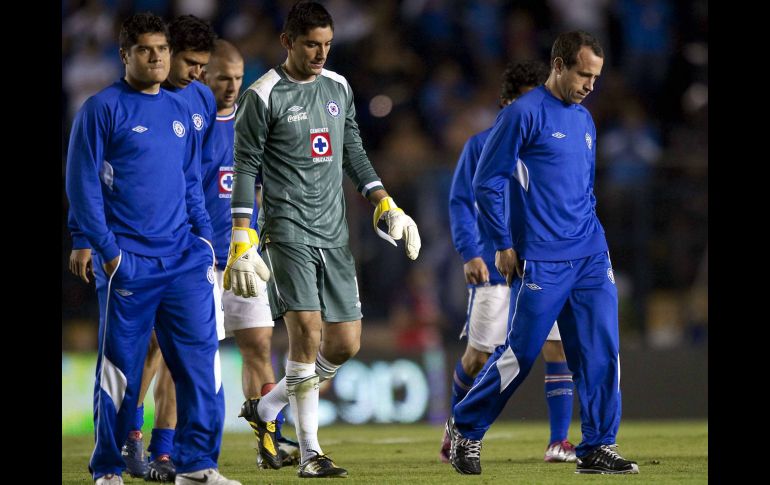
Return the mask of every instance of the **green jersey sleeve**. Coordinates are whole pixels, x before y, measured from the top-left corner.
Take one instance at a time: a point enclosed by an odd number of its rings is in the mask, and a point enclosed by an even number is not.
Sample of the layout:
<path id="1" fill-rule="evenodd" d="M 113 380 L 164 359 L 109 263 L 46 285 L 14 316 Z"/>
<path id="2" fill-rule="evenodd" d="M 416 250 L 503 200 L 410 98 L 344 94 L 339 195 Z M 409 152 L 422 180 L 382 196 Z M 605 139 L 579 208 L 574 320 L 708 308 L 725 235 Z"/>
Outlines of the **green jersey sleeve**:
<path id="1" fill-rule="evenodd" d="M 355 119 L 356 112 L 352 90 L 348 84 L 348 90 L 347 105 L 345 111 L 344 150 L 343 153 L 343 168 L 348 177 L 352 180 L 361 194 L 366 197 L 371 191 L 384 188 L 367 155 L 363 146 L 359 128 Z"/>
<path id="2" fill-rule="evenodd" d="M 262 167 L 265 143 L 268 137 L 269 125 L 267 121 L 268 117 L 268 107 L 255 90 L 247 89 L 240 98 L 236 114 L 234 128 L 234 183 L 231 202 L 231 212 L 233 217 L 252 217 L 255 194 L 255 180 Z"/>

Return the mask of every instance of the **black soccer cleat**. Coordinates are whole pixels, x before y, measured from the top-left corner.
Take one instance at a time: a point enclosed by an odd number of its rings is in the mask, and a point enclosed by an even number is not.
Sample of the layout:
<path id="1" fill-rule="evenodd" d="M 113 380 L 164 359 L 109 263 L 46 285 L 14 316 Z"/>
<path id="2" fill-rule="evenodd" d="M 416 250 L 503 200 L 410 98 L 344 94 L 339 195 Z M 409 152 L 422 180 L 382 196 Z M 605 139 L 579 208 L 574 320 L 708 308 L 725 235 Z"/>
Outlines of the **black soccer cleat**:
<path id="1" fill-rule="evenodd" d="M 169 482 L 173 483 L 175 481 L 176 473 L 175 466 L 173 462 L 167 454 L 162 454 L 154 460 L 150 462 L 148 469 L 144 476 L 144 480 L 150 482 L 150 481 L 157 482 Z"/>
<path id="2" fill-rule="evenodd" d="M 331 458 L 324 454 L 316 454 L 314 457 L 309 459 L 298 468 L 297 473 L 300 478 L 346 478 L 348 474 L 347 470 L 336 466 Z"/>
<path id="3" fill-rule="evenodd" d="M 142 478 L 147 471 L 148 467 L 148 463 L 145 455 L 143 443 L 143 436 L 141 432 L 131 432 L 121 449 L 121 453 L 123 460 L 126 465 L 126 470 L 132 478 Z"/>
<path id="4" fill-rule="evenodd" d="M 257 465 L 263 468 L 281 469 L 283 459 L 279 453 L 275 435 L 276 427 L 276 421 L 274 420 L 267 422 L 262 421 L 257 411 L 257 406 L 260 399 L 249 399 L 244 402 L 240 412 L 239 417 L 244 417 L 254 431 L 256 436 L 258 451 Z"/>
<path id="5" fill-rule="evenodd" d="M 635 461 L 627 460 L 620 456 L 615 450 L 615 445 L 601 445 L 586 455 L 577 459 L 577 467 L 575 473 L 584 474 L 639 474 L 638 464 Z"/>
<path id="6" fill-rule="evenodd" d="M 450 454 L 450 462 L 459 474 L 481 474 L 480 455 L 482 444 L 481 440 L 464 439 L 457 429 L 454 422 L 454 418 L 450 417 L 446 424 L 446 431 L 451 441 Z"/>
<path id="7" fill-rule="evenodd" d="M 297 442 L 287 438 L 282 436 L 276 440 L 279 454 L 281 457 L 283 466 L 295 466 L 300 464 L 300 450 L 299 445 Z"/>

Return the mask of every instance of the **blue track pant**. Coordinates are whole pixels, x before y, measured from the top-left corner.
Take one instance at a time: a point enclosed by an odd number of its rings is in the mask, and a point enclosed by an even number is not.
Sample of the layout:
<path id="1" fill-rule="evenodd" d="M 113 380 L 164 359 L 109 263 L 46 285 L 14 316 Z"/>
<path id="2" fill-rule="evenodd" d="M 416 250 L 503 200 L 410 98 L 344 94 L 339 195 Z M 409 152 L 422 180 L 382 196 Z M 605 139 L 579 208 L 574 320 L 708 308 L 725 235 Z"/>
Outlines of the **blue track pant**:
<path id="1" fill-rule="evenodd" d="M 481 439 L 502 410 L 508 400 L 527 376 L 542 347 L 554 321 L 557 320 L 569 368 L 572 373 L 580 404 L 583 440 L 577 448 L 577 456 L 581 457 L 602 444 L 614 444 L 619 425 L 621 409 L 618 322 L 618 298 L 608 253 L 601 253 L 585 258 L 562 262 L 524 261 L 524 278 L 516 278 L 512 285 L 507 339 L 490 357 L 465 398 L 454 409 L 455 423 L 462 436 L 471 439 Z"/>
<path id="2" fill-rule="evenodd" d="M 161 257 L 147 257 L 121 250 L 120 264 L 112 276 L 108 277 L 102 267 L 103 259 L 95 253 L 93 265 L 100 308 L 99 340 L 94 397 L 95 448 L 90 463 L 94 478 L 110 473 L 120 474 L 125 467 L 120 449 L 126 439 L 135 415 L 143 367 L 151 331 L 154 326 L 161 351 L 175 383 L 178 406 L 173 458 L 178 474 L 217 466 L 224 419 L 224 393 L 221 382 L 213 293 L 213 250 L 203 239 L 197 240 L 181 254 Z"/>

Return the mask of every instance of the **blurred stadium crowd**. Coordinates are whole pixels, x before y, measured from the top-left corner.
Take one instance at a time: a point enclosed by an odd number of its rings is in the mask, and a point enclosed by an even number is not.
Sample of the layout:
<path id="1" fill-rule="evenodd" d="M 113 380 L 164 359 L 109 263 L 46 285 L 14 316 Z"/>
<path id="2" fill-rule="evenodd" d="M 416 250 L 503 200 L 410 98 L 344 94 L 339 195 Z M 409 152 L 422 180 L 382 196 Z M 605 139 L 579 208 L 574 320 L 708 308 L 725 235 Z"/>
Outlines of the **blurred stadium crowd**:
<path id="1" fill-rule="evenodd" d="M 387 342 L 403 351 L 418 351 L 455 340 L 465 319 L 467 299 L 460 256 L 453 250 L 448 223 L 448 194 L 455 163 L 468 137 L 492 125 L 497 114 L 500 77 L 507 61 L 549 60 L 551 42 L 560 31 L 586 29 L 601 39 L 606 55 L 603 73 L 593 96 L 585 104 L 596 120 L 598 156 L 595 188 L 599 216 L 607 232 L 620 296 L 620 325 L 624 343 L 659 348 L 707 344 L 708 312 L 708 11 L 707 0 L 468 0 L 378 0 L 374 2 L 330 0 L 323 2 L 335 20 L 335 38 L 326 68 L 344 75 L 352 85 L 364 145 L 386 188 L 419 226 L 423 244 L 419 259 L 414 263 L 376 236 L 371 227 L 372 206 L 346 182 L 351 244 L 358 266 L 358 279 L 365 320 L 364 350 L 367 332 L 388 336 Z M 283 18 L 294 0 L 62 0 L 62 350 L 95 350 L 98 314 L 95 292 L 66 271 L 71 242 L 66 226 L 67 202 L 63 188 L 69 130 L 74 113 L 87 98 L 123 75 L 117 44 L 118 24 L 130 13 L 149 10 L 168 18 L 189 13 L 211 21 L 218 35 L 234 43 L 246 58 L 244 89 L 286 56 L 278 40 Z"/>

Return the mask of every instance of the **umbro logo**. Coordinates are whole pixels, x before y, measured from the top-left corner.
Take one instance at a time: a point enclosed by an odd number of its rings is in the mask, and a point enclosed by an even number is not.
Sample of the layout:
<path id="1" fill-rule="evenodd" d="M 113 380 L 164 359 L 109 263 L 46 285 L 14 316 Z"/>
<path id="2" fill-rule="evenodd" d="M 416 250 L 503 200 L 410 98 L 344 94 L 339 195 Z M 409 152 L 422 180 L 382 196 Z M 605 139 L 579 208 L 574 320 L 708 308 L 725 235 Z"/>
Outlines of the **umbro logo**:
<path id="1" fill-rule="evenodd" d="M 115 291 L 122 296 L 127 297 L 133 295 L 133 292 L 130 291 L 125 289 L 119 288 L 120 289 L 116 289 Z"/>
<path id="2" fill-rule="evenodd" d="M 295 113 L 303 109 L 304 108 L 296 105 L 295 105 L 290 108 L 287 110 Z"/>
<path id="3" fill-rule="evenodd" d="M 557 131 L 550 136 L 552 136 L 558 139 L 562 139 L 562 138 L 566 137 L 566 135 L 562 133 Z"/>
<path id="4" fill-rule="evenodd" d="M 540 290 L 542 290 L 542 288 L 536 284 L 534 283 L 529 283 L 525 285 L 530 289 L 535 291 Z"/>
<path id="5" fill-rule="evenodd" d="M 145 127 L 140 125 L 135 126 L 137 127 L 132 128 L 132 131 L 139 133 L 142 133 L 148 130 L 149 129 Z"/>

